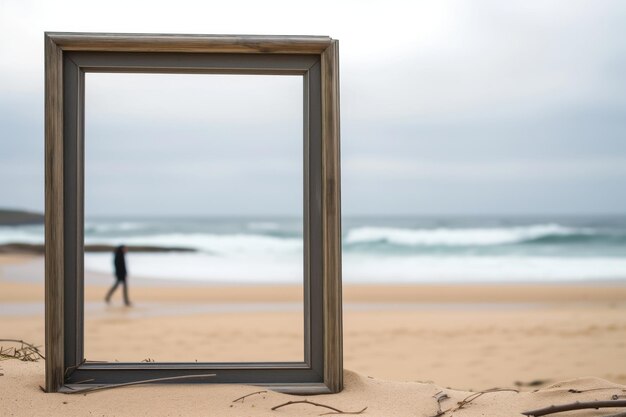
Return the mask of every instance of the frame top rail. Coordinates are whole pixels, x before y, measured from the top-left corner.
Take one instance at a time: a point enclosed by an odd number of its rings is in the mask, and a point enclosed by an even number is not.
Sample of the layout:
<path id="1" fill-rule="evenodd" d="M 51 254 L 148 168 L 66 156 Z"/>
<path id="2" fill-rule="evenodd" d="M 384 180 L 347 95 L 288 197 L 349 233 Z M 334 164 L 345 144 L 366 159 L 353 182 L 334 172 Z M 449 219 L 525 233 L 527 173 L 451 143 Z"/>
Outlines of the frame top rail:
<path id="1" fill-rule="evenodd" d="M 269 35 L 218 35 L 140 34 L 100 33 L 82 33 L 46 32 L 45 37 L 54 43 L 59 48 L 66 51 L 98 51 L 121 52 L 151 52 L 244 53 L 309 54 L 321 54 L 334 41 L 328 36 L 291 36 Z"/>

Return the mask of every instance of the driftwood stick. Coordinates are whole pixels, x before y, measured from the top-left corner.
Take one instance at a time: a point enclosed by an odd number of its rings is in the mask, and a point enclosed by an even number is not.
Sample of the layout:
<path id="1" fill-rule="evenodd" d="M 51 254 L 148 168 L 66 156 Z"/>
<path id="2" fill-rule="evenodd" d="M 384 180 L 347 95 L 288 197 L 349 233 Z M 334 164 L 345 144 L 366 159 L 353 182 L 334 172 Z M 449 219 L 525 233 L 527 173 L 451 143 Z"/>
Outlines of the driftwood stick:
<path id="1" fill-rule="evenodd" d="M 315 406 L 322 407 L 332 410 L 335 413 L 326 413 L 321 415 L 336 414 L 361 414 L 368 408 L 366 407 L 359 411 L 349 412 L 343 411 L 338 409 L 331 406 L 326 405 L 310 401 L 306 399 L 305 400 L 291 401 L 272 407 L 271 410 L 273 411 L 286 406 L 296 404 L 307 404 Z"/>
<path id="2" fill-rule="evenodd" d="M 243 404 L 244 401 L 243 400 L 248 397 L 253 395 L 263 393 L 267 393 L 266 389 L 261 391 L 259 391 L 248 394 L 238 398 L 232 401 L 233 403 L 241 400 Z"/>
<path id="3" fill-rule="evenodd" d="M 65 394 L 73 394 L 84 393 L 103 390 L 135 385 L 152 383 L 155 382 L 161 382 L 173 380 L 177 380 L 195 378 L 211 377 L 217 374 L 202 374 L 200 375 L 186 375 L 170 377 L 159 378 L 155 378 L 143 380 L 124 383 L 103 385 L 93 387 L 89 387 L 84 389 L 76 390 L 69 392 L 65 392 Z"/>
<path id="4" fill-rule="evenodd" d="M 522 412 L 523 415 L 529 416 L 538 417 L 550 414 L 568 411 L 584 409 L 614 408 L 622 407 L 626 407 L 626 400 L 608 400 L 604 401 L 577 402 L 560 405 L 554 405 L 540 409 Z"/>

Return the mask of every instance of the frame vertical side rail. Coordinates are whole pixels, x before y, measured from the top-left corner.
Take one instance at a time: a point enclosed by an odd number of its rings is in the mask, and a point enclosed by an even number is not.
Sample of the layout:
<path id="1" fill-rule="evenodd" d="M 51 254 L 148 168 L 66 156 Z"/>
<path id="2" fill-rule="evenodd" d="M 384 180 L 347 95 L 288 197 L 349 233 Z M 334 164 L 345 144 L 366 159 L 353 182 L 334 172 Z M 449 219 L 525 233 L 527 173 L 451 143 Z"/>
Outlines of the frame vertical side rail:
<path id="1" fill-rule="evenodd" d="M 64 382 L 64 273 L 64 240 L 63 217 L 64 210 L 63 143 L 63 52 L 47 34 L 45 40 L 45 182 L 45 320 L 46 324 L 45 343 L 46 359 L 45 363 L 46 371 L 45 384 L 47 392 L 57 392 Z"/>
<path id="2" fill-rule="evenodd" d="M 82 362 L 83 356 L 83 249 L 83 167 L 83 94 L 84 74 L 79 67 L 67 54 L 63 56 L 63 88 L 64 92 L 63 107 L 63 115 L 64 205 L 64 271 L 65 275 L 64 284 L 64 339 L 65 343 L 64 368 L 74 369 Z"/>
<path id="3" fill-rule="evenodd" d="M 309 77 L 308 72 L 302 76 L 303 86 L 303 153 L 302 157 L 303 165 L 303 229 L 304 263 L 303 267 L 304 289 L 303 293 L 304 337 L 304 360 L 310 367 L 311 363 L 311 321 L 310 312 L 311 304 L 310 300 L 311 292 L 311 245 L 310 214 L 309 207 L 310 195 L 309 172 L 310 166 L 309 162 L 310 154 L 310 130 L 309 111 L 310 105 L 309 101 L 310 92 Z"/>
<path id="4" fill-rule="evenodd" d="M 85 111 L 85 72 L 79 68 L 79 83 L 77 100 L 79 112 L 77 123 L 77 148 L 76 152 L 77 164 L 77 179 L 76 183 L 77 191 L 77 204 L 76 229 L 77 251 L 78 255 L 76 261 L 77 278 L 76 287 L 77 308 L 76 312 L 77 316 L 76 325 L 77 329 L 76 340 L 76 365 L 80 364 L 85 359 L 84 350 L 84 203 L 85 199 L 84 194 L 85 132 L 84 109 Z"/>
<path id="5" fill-rule="evenodd" d="M 335 39 L 321 55 L 322 129 L 322 184 L 323 212 L 322 216 L 324 251 L 323 257 L 324 313 L 324 382 L 332 392 L 340 392 L 343 388 L 342 307 L 341 266 L 341 219 L 340 196 L 340 162 L 339 141 L 340 137 L 339 114 L 339 79 L 338 42 Z"/>
<path id="6" fill-rule="evenodd" d="M 311 331 L 310 336 L 311 355 L 310 362 L 313 370 L 323 381 L 324 369 L 324 316 L 322 303 L 323 299 L 323 255 L 324 248 L 322 218 L 323 210 L 321 161 L 322 156 L 321 63 L 321 59 L 307 71 L 306 77 L 309 85 L 309 92 L 307 101 L 309 118 L 308 164 L 309 168 L 306 183 L 308 203 L 308 214 L 309 222 L 307 226 L 309 233 L 308 239 L 310 258 L 317 260 L 313 262 L 309 261 L 309 294 Z"/>

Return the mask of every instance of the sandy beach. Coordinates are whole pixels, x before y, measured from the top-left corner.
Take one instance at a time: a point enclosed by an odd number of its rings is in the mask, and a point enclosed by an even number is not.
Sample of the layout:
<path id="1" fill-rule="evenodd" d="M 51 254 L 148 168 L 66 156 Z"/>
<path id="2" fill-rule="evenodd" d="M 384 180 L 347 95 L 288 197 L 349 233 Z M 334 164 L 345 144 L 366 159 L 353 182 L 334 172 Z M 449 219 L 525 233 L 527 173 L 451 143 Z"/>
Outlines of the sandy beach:
<path id="1" fill-rule="evenodd" d="M 521 389 L 522 393 L 504 392 L 486 394 L 451 415 L 492 416 L 518 415 L 521 411 L 563 402 L 601 399 L 626 392 L 626 284 L 617 282 L 593 285 L 575 284 L 543 285 L 353 285 L 344 287 L 344 363 L 346 371 L 346 390 L 340 394 L 309 398 L 350 412 L 367 406 L 366 415 L 437 415 L 433 395 L 442 390 L 451 398 L 442 402 L 444 411 L 473 392 L 496 387 Z M 178 285 L 131 282 L 132 308 L 123 307 L 119 292 L 109 307 L 102 301 L 111 278 L 88 275 L 86 291 L 86 355 L 89 360 L 126 361 L 208 361 L 299 360 L 302 356 L 301 288 L 294 286 L 244 286 Z M 37 386 L 43 384 L 43 362 L 28 363 L 9 360 L 0 362 L 0 415 L 84 415 L 85 406 L 98 415 L 319 415 L 324 409 L 302 403 L 273 411 L 269 408 L 297 397 L 269 392 L 234 403 L 235 398 L 256 391 L 254 386 L 158 386 L 126 388 L 82 396 L 44 395 Z M 35 256 L 1 255 L 0 262 L 0 338 L 22 339 L 43 346 L 44 336 L 42 275 L 20 280 L 20 274 L 39 273 L 43 259 Z M 141 408 L 146 399 L 158 401 L 161 407 Z M 572 397 L 568 389 L 582 390 L 605 387 Z M 577 416 L 604 415 L 597 411 L 577 412 Z"/>

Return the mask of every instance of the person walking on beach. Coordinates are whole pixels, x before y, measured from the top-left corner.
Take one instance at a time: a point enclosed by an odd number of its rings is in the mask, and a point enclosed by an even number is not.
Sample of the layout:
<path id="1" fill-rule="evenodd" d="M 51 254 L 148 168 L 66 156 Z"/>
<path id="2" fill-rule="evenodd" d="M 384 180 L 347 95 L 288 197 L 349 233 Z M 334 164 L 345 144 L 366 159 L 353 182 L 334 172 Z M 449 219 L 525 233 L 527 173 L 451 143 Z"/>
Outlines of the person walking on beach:
<path id="1" fill-rule="evenodd" d="M 128 292 L 126 280 L 127 274 L 126 264 L 125 259 L 125 254 L 127 250 L 126 246 L 120 245 L 115 249 L 114 256 L 114 267 L 115 271 L 116 281 L 112 287 L 108 292 L 106 296 L 105 300 L 108 304 L 114 292 L 121 283 L 123 286 L 123 292 L 124 302 L 126 306 L 130 306 L 131 304 L 128 297 Z"/>

